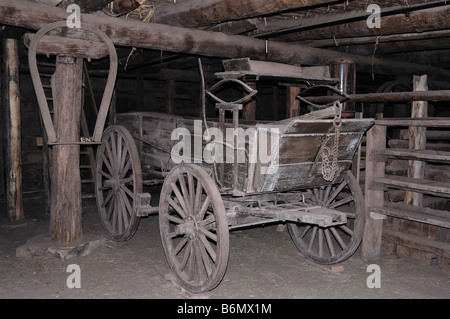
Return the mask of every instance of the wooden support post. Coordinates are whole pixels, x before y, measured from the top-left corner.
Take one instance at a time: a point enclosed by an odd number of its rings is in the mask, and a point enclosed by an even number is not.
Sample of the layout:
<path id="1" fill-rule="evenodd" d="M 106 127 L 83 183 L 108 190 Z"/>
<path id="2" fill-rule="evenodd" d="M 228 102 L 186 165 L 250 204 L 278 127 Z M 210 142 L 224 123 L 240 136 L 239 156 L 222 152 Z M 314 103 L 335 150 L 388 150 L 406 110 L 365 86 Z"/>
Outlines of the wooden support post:
<path id="1" fill-rule="evenodd" d="M 287 112 L 286 117 L 289 118 L 295 117 L 300 115 L 300 105 L 299 101 L 296 97 L 300 92 L 300 87 L 292 86 L 288 86 L 287 89 L 287 100 L 286 98 L 287 104 Z"/>
<path id="2" fill-rule="evenodd" d="M 409 149 L 414 150 L 423 150 L 426 146 L 426 127 L 413 126 L 408 129 L 409 135 Z M 422 161 L 417 161 L 409 160 L 408 177 L 417 178 L 424 178 L 424 174 L 426 163 Z M 427 117 L 428 103 L 427 101 L 413 101 L 412 106 L 411 117 Z M 406 191 L 404 201 L 404 203 L 421 207 L 423 204 L 423 194 L 421 193 Z M 427 91 L 427 75 L 421 76 L 413 76 L 413 91 Z"/>
<path id="3" fill-rule="evenodd" d="M 385 167 L 385 161 L 376 157 L 375 153 L 381 152 L 385 149 L 386 141 L 386 126 L 382 126 L 374 125 L 367 133 L 367 140 L 366 145 L 367 149 L 366 156 L 366 171 L 365 194 L 366 223 L 362 245 L 362 256 L 363 260 L 368 261 L 373 260 L 379 257 L 381 249 L 382 229 L 382 225 L 384 216 L 372 213 L 368 209 L 368 207 L 380 206 L 380 203 L 384 203 L 384 189 L 372 189 L 372 179 L 375 177 L 384 177 Z"/>
<path id="4" fill-rule="evenodd" d="M 22 200 L 22 182 L 21 159 L 21 126 L 20 103 L 19 80 L 19 49 L 18 40 L 14 39 L 5 39 L 3 44 L 5 52 L 5 82 L 6 115 L 6 134 L 7 146 L 6 175 L 7 215 L 8 221 L 20 220 L 24 219 L 24 214 Z"/>
<path id="5" fill-rule="evenodd" d="M 81 92 L 82 82 L 83 59 L 57 55 L 55 72 L 52 78 L 52 87 L 55 113 L 54 120 L 58 144 L 53 146 L 51 172 L 51 200 L 50 223 L 50 233 L 58 243 L 71 243 L 82 238 L 82 205 L 79 163 L 80 145 L 76 144 L 80 139 Z"/>
<path id="6" fill-rule="evenodd" d="M 248 120 L 252 120 L 252 121 L 256 120 L 256 100 L 254 97 L 251 101 L 244 105 L 243 112 L 243 119 Z M 251 87 L 251 88 L 256 90 L 256 82 L 247 82 L 245 83 Z"/>

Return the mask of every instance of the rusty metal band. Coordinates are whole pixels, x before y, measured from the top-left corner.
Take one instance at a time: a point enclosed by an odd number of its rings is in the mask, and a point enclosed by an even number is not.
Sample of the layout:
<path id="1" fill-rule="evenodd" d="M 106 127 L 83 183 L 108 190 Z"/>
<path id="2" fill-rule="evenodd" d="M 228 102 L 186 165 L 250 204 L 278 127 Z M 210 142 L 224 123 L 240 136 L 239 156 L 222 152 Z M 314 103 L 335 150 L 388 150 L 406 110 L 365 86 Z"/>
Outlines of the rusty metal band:
<path id="1" fill-rule="evenodd" d="M 47 134 L 48 144 L 65 144 L 63 143 L 58 143 L 54 126 L 51 117 L 48 105 L 38 70 L 36 54 L 37 48 L 39 42 L 45 34 L 54 29 L 68 26 L 65 20 L 46 25 L 37 32 L 33 38 L 29 46 L 29 50 L 28 59 L 31 77 L 35 90 L 45 130 Z M 101 30 L 88 24 L 81 22 L 81 28 L 91 32 L 98 36 L 106 45 L 108 50 L 110 61 L 110 67 L 106 85 L 100 106 L 95 126 L 92 141 L 99 142 L 101 138 L 114 89 L 117 72 L 118 58 L 114 45 L 110 38 Z"/>

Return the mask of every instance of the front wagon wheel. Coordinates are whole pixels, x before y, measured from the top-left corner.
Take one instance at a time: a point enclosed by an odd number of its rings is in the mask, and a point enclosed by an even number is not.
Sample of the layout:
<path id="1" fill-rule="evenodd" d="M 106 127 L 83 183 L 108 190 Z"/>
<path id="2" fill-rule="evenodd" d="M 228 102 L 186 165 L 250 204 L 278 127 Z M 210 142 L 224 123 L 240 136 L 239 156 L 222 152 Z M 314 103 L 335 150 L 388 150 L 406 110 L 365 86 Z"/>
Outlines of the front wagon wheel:
<path id="1" fill-rule="evenodd" d="M 138 226 L 140 218 L 135 213 L 136 197 L 138 193 L 142 193 L 143 186 L 142 181 L 142 175 L 139 155 L 134 141 L 131 135 L 125 127 L 118 125 L 114 125 L 107 128 L 102 137 L 102 142 L 97 151 L 95 187 L 98 210 L 101 221 L 108 236 L 116 241 L 125 241 L 131 238 L 134 234 Z"/>
<path id="2" fill-rule="evenodd" d="M 226 213 L 222 198 L 215 183 L 205 170 L 196 165 L 182 164 L 172 169 L 165 179 L 161 193 L 159 211 L 159 221 L 161 238 L 166 258 L 171 269 L 179 284 L 185 289 L 194 293 L 200 293 L 214 289 L 221 281 L 227 268 L 229 252 L 229 233 Z"/>
<path id="3" fill-rule="evenodd" d="M 323 189 L 313 189 L 311 198 L 307 204 L 320 205 L 330 209 L 335 209 L 347 214 L 347 223 L 342 225 L 338 225 L 327 227 L 322 227 L 315 225 L 295 223 L 288 223 L 288 229 L 289 233 L 295 245 L 304 256 L 317 262 L 323 264 L 332 264 L 344 261 L 352 255 L 356 251 L 362 240 L 365 224 L 365 208 L 363 195 L 358 182 L 349 170 L 340 184 L 330 185 Z"/>

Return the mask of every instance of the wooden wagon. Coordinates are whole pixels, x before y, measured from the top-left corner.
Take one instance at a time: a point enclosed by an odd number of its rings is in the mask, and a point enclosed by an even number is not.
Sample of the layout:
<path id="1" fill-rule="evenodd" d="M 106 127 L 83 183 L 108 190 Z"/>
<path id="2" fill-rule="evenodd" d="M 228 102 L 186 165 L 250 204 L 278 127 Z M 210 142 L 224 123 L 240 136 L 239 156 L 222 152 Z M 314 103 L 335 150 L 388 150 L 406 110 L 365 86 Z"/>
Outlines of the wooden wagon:
<path id="1" fill-rule="evenodd" d="M 117 241 L 130 239 L 137 229 L 140 218 L 154 212 L 159 214 L 159 225 L 163 247 L 170 267 L 181 286 L 190 291 L 198 293 L 214 289 L 221 281 L 226 271 L 229 253 L 229 231 L 238 228 L 278 222 L 285 222 L 293 242 L 304 256 L 320 263 L 331 264 L 343 261 L 355 252 L 362 239 L 365 222 L 364 200 L 359 184 L 349 169 L 364 133 L 374 122 L 369 119 L 341 119 L 338 112 L 330 118 L 323 118 L 327 110 L 281 121 L 266 123 L 239 123 L 238 113 L 243 104 L 220 102 L 216 104 L 219 110 L 219 121 L 200 120 L 165 114 L 142 112 L 115 115 L 115 124 L 106 129 L 97 153 L 96 182 L 96 194 L 100 218 L 108 234 Z M 150 207 L 150 194 L 144 191 L 144 186 L 162 184 L 158 207 Z M 233 121 L 227 121 L 224 115 L 227 110 L 233 113 Z"/>

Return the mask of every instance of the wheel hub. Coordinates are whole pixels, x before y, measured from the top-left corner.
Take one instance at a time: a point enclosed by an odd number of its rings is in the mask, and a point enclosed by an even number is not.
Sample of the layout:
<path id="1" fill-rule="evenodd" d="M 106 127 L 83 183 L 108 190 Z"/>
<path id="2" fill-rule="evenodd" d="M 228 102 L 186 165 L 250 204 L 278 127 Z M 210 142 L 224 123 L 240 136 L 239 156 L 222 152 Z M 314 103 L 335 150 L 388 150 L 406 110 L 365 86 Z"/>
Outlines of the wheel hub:
<path id="1" fill-rule="evenodd" d="M 197 226 L 195 219 L 190 216 L 188 217 L 187 217 L 184 223 L 179 225 L 175 226 L 175 233 L 178 235 L 185 235 L 191 240 L 195 239 L 197 234 L 198 229 Z"/>
<path id="2" fill-rule="evenodd" d="M 121 183 L 120 184 L 120 180 L 118 176 L 116 176 L 111 179 L 107 180 L 104 181 L 104 186 L 107 187 L 111 187 L 114 192 L 115 192 L 119 191 Z"/>

